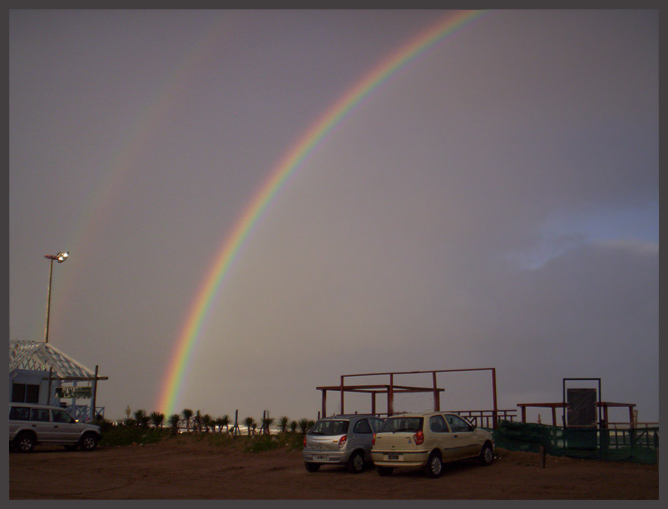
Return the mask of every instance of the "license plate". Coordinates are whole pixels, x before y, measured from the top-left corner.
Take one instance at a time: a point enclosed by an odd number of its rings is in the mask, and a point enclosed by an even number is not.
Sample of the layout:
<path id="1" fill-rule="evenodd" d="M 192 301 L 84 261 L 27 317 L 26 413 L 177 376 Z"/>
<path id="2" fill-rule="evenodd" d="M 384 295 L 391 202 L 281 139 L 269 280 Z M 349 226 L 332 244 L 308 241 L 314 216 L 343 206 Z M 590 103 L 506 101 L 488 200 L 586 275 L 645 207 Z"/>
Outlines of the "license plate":
<path id="1" fill-rule="evenodd" d="M 396 454 L 389 454 L 388 456 L 388 460 L 398 460 L 400 459 L 400 455 Z"/>
<path id="2" fill-rule="evenodd" d="M 318 455 L 316 457 L 315 455 L 315 460 L 318 461 L 324 461 L 326 460 L 326 456 Z"/>

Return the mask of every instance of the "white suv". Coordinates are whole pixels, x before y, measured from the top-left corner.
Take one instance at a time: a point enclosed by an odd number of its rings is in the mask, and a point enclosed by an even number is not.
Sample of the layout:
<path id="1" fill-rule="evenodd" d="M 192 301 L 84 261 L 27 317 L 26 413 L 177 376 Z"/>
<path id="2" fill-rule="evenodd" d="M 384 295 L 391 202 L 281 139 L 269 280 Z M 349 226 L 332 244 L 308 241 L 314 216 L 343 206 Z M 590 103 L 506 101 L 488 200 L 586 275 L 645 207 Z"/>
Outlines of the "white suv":
<path id="1" fill-rule="evenodd" d="M 69 449 L 80 448 L 87 451 L 95 449 L 101 437 L 99 426 L 78 422 L 63 408 L 51 406 L 16 403 L 9 403 L 9 447 L 21 452 L 30 452 L 36 444 L 53 445 L 62 445 Z"/>

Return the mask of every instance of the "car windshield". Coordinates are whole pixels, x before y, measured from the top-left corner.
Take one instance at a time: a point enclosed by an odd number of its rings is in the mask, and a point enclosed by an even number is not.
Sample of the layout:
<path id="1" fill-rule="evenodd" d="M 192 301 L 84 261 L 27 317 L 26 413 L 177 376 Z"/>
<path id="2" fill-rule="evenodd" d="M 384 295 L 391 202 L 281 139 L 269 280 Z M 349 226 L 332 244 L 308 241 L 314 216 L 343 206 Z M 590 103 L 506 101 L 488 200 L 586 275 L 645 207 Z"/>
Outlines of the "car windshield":
<path id="1" fill-rule="evenodd" d="M 402 432 L 415 432 L 422 429 L 423 419 L 422 417 L 392 417 L 385 420 L 378 432 L 380 433 L 385 432 L 389 433 Z"/>
<path id="2" fill-rule="evenodd" d="M 307 433 L 311 435 L 324 435 L 328 436 L 333 435 L 339 435 L 346 434 L 348 430 L 349 421 L 345 420 L 323 420 L 317 422 Z"/>

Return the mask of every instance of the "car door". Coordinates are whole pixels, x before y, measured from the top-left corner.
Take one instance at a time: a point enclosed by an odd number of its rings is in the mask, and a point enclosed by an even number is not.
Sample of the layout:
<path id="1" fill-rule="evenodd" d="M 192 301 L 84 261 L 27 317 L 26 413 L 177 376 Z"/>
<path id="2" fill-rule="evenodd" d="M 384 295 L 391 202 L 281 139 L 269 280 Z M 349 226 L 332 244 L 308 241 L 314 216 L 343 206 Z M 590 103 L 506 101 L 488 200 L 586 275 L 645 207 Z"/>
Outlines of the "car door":
<path id="1" fill-rule="evenodd" d="M 32 408 L 30 416 L 30 425 L 37 435 L 37 441 L 44 444 L 53 443 L 54 439 L 54 430 L 53 423 L 51 422 L 49 409 L 41 408 Z"/>
<path id="2" fill-rule="evenodd" d="M 446 414 L 445 418 L 457 443 L 457 456 L 463 458 L 477 455 L 480 451 L 482 446 L 478 437 L 474 434 L 472 426 L 466 421 L 457 415 L 451 414 Z"/>
<path id="3" fill-rule="evenodd" d="M 373 432 L 370 424 L 366 418 L 362 418 L 356 422 L 353 427 L 353 433 L 347 438 L 352 442 L 346 447 L 350 450 L 360 447 L 365 448 L 365 456 L 368 460 L 370 454 Z"/>
<path id="4" fill-rule="evenodd" d="M 459 442 L 450 430 L 443 416 L 440 414 L 429 416 L 428 426 L 430 439 L 434 441 L 434 444 L 429 444 L 429 449 L 435 446 L 441 451 L 442 462 L 448 462 L 459 458 L 459 450 L 458 452 Z"/>
<path id="5" fill-rule="evenodd" d="M 80 427 L 67 411 L 58 409 L 52 409 L 53 433 L 53 441 L 62 444 L 76 444 L 80 437 Z"/>
<path id="6" fill-rule="evenodd" d="M 9 416 L 9 441 L 13 440 L 19 430 L 31 427 L 30 422 L 30 408 L 22 406 L 14 406 L 10 405 Z"/>

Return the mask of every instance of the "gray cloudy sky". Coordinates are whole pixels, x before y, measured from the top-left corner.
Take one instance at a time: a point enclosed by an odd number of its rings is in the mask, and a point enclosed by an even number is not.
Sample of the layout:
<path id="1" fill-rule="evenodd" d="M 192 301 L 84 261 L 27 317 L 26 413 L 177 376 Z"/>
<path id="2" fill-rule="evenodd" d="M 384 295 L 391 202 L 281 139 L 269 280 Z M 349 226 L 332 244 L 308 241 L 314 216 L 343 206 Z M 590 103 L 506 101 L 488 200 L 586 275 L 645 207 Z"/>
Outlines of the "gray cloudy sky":
<path id="1" fill-rule="evenodd" d="M 193 351 L 176 411 L 187 407 L 218 416 L 226 414 L 315 417 L 320 409 L 319 385 L 335 385 L 343 373 L 496 367 L 500 408 L 516 409 L 518 403 L 561 401 L 563 378 L 601 378 L 603 400 L 637 404 L 640 421 L 658 421 L 659 279 L 658 11 L 508 11 L 490 12 L 406 66 L 347 115 L 288 181 L 250 234 L 211 307 Z M 69 262 L 54 266 L 50 343 L 110 379 L 100 384 L 98 399 L 109 419 L 123 418 L 125 408 L 155 410 L 176 343 L 206 275 L 247 204 L 287 151 L 335 101 L 393 52 L 442 17 L 443 11 L 273 11 L 13 10 L 9 16 L 10 339 L 43 340 L 49 254 L 71 250 Z M 491 408 L 487 379 L 447 376 L 443 407 Z M 398 409 L 415 409 L 430 402 L 403 399 Z M 337 397 L 329 397 L 328 410 L 337 411 Z"/>

